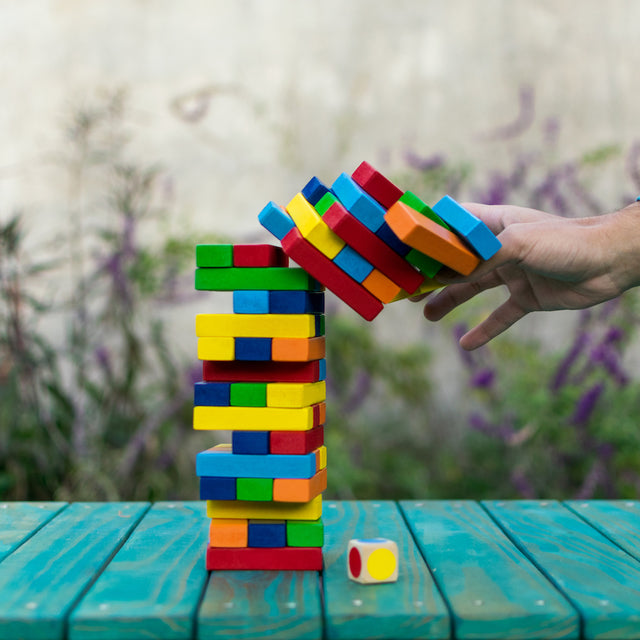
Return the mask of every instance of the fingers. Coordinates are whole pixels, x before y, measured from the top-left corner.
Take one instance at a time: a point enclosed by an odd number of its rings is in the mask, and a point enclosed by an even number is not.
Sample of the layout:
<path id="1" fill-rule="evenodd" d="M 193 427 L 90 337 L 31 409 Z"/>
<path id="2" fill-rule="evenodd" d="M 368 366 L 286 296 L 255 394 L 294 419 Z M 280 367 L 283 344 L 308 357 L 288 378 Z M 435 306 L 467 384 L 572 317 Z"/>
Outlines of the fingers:
<path id="1" fill-rule="evenodd" d="M 462 336 L 459 342 L 460 346 L 466 350 L 473 350 L 485 344 L 505 331 L 528 313 L 527 311 L 517 304 L 511 298 L 504 303 L 490 314 L 485 320 Z"/>

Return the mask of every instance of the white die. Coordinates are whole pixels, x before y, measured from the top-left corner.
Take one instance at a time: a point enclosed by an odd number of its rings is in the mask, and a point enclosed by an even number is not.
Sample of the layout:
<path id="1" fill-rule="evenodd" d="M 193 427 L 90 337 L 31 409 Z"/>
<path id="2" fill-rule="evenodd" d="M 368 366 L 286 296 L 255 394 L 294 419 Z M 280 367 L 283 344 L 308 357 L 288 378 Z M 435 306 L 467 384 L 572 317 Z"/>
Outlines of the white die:
<path id="1" fill-rule="evenodd" d="M 391 582 L 397 581 L 398 575 L 398 550 L 397 545 L 394 541 L 383 538 L 373 538 L 371 539 L 353 539 L 348 542 L 347 565 L 348 575 L 350 579 L 360 583 L 367 584 Z"/>

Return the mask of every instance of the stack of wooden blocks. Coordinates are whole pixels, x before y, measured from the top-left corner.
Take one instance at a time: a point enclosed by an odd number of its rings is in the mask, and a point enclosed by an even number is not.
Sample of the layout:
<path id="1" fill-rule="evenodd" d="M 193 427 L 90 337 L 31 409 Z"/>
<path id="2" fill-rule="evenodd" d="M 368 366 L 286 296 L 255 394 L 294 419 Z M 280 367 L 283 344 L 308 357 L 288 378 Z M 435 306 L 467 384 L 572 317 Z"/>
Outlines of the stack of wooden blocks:
<path id="1" fill-rule="evenodd" d="M 315 177 L 283 208 L 270 201 L 257 218 L 283 245 L 198 245 L 196 252 L 196 290 L 233 291 L 233 314 L 199 314 L 196 319 L 199 359 L 203 360 L 203 381 L 195 384 L 194 429 L 232 430 L 232 442 L 197 454 L 196 467 L 211 523 L 207 569 L 279 569 L 318 570 L 322 569 L 322 494 L 327 484 L 324 427 L 326 411 L 324 313 L 324 286 L 368 320 L 375 318 L 387 303 L 438 288 L 434 278 L 443 265 L 465 275 L 500 249 L 500 242 L 482 222 L 446 195 L 432 209 L 412 192 L 404 192 L 364 161 L 351 176 L 342 173 L 329 188 Z M 289 258 L 299 266 L 289 267 Z"/>
<path id="2" fill-rule="evenodd" d="M 194 429 L 231 430 L 231 444 L 217 446 L 196 455 L 196 472 L 200 479 L 200 498 L 207 500 L 207 515 L 211 519 L 209 544 L 206 559 L 207 569 L 281 569 L 320 570 L 322 566 L 322 493 L 327 484 L 324 427 L 326 411 L 324 313 L 324 288 L 302 269 L 288 267 L 288 259 L 281 248 L 269 245 L 198 245 L 196 252 L 196 289 L 233 292 L 233 314 L 201 314 L 195 317 L 199 359 L 203 361 L 203 381 L 196 383 L 194 397 Z"/>

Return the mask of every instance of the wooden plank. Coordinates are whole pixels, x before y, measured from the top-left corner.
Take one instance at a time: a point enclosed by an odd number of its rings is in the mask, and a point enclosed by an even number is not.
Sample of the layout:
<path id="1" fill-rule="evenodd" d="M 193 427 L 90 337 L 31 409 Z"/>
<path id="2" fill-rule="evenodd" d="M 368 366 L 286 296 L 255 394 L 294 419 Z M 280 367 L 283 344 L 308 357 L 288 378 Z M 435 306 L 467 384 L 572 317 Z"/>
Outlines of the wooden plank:
<path id="1" fill-rule="evenodd" d="M 402 501 L 401 506 L 413 534 L 451 610 L 456 638 L 463 639 L 508 639 L 579 638 L 580 630 L 578 614 L 557 590 L 512 543 L 480 506 L 473 501 Z"/>
<path id="2" fill-rule="evenodd" d="M 483 504 L 506 532 L 569 599 L 581 614 L 583 638 L 615 638 L 620 640 L 640 637 L 640 564 L 599 532 L 557 501 L 524 501 L 506 502 L 490 501 Z"/>
<path id="3" fill-rule="evenodd" d="M 0 504 L 0 562 L 9 555 L 48 522 L 67 505 L 63 502 L 5 502 Z"/>
<path id="4" fill-rule="evenodd" d="M 69 640 L 106 640 L 112 638 L 143 639 L 187 639 L 192 637 L 197 609 L 208 575 L 205 568 L 205 558 L 210 522 L 206 517 L 204 504 L 200 502 L 158 502 L 148 511 L 135 530 L 71 615 L 69 622 Z"/>
<path id="5" fill-rule="evenodd" d="M 69 506 L 17 549 L 0 564 L 0 637 L 4 640 L 61 639 L 65 636 L 66 618 L 75 603 L 99 573 L 138 522 L 148 507 L 146 503 L 77 503 Z"/>
<path id="6" fill-rule="evenodd" d="M 448 638 L 450 634 L 450 619 L 445 605 L 397 506 L 391 502 L 330 502 L 325 502 L 323 513 L 325 533 L 323 585 L 324 590 L 326 637 L 355 639 L 366 638 Z M 396 541 L 399 551 L 399 577 L 396 583 L 365 585 L 350 581 L 347 574 L 347 548 L 350 538 L 384 537 Z"/>
<path id="7" fill-rule="evenodd" d="M 241 640 L 259 640 L 271 638 L 282 640 L 312 640 L 322 638 L 322 613 L 319 574 L 315 572 L 285 571 L 214 571 L 211 576 L 199 612 L 197 624 L 197 638 L 202 640 L 215 638 Z"/>

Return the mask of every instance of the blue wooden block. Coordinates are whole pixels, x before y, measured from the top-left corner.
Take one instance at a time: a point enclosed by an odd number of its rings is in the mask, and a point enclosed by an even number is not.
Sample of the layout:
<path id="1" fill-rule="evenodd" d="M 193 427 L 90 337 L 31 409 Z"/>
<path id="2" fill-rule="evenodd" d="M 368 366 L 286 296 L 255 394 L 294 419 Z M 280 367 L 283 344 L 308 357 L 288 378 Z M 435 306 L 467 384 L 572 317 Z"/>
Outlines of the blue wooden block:
<path id="1" fill-rule="evenodd" d="M 194 385 L 194 406 L 229 406 L 230 398 L 230 383 L 218 382 L 196 382 Z"/>
<path id="2" fill-rule="evenodd" d="M 269 292 L 265 290 L 235 290 L 233 293 L 233 313 L 244 314 L 269 314 Z"/>
<path id="3" fill-rule="evenodd" d="M 331 191 L 324 183 L 314 176 L 303 188 L 301 192 L 304 197 L 311 205 L 314 205 L 327 193 Z"/>
<path id="4" fill-rule="evenodd" d="M 486 224 L 447 195 L 434 205 L 433 210 L 440 217 L 456 232 L 464 238 L 467 242 L 482 258 L 486 260 L 493 256 L 502 246 L 497 238 L 486 225 Z"/>
<path id="5" fill-rule="evenodd" d="M 270 450 L 270 431 L 232 431 L 232 454 L 239 454 L 256 455 L 263 454 L 268 454 Z"/>
<path id="6" fill-rule="evenodd" d="M 269 291 L 269 313 L 276 314 L 317 314 L 324 313 L 324 304 L 325 298 L 323 292 L 291 291 Z"/>
<path id="7" fill-rule="evenodd" d="M 267 361 L 271 360 L 271 338 L 235 337 L 235 359 L 238 361 Z"/>
<path id="8" fill-rule="evenodd" d="M 345 247 L 334 257 L 333 262 L 357 282 L 360 283 L 372 272 L 373 266 L 349 245 L 345 245 Z"/>
<path id="9" fill-rule="evenodd" d="M 200 500 L 236 500 L 236 478 L 229 477 L 207 476 L 202 476 L 200 479 Z"/>
<path id="10" fill-rule="evenodd" d="M 250 520 L 248 524 L 248 547 L 273 548 L 286 547 L 286 525 L 284 521 L 268 521 Z"/>
<path id="11" fill-rule="evenodd" d="M 321 336 L 325 335 L 325 317 L 322 313 L 315 316 L 315 328 L 316 336 Z"/>
<path id="12" fill-rule="evenodd" d="M 326 359 L 322 359 L 320 360 L 319 361 L 319 380 L 326 380 Z"/>
<path id="13" fill-rule="evenodd" d="M 363 190 L 355 182 L 348 174 L 342 173 L 334 182 L 332 186 L 332 190 L 346 209 L 363 224 L 369 229 L 375 233 L 384 222 L 385 209 L 381 206 Z"/>
<path id="14" fill-rule="evenodd" d="M 248 455 L 231 453 L 230 447 L 221 446 L 209 449 L 198 453 L 196 457 L 196 475 L 201 476 L 208 476 L 254 478 L 311 478 L 316 472 L 316 457 L 315 452 L 302 455 L 273 454 L 263 455 Z"/>
<path id="15" fill-rule="evenodd" d="M 291 218 L 282 208 L 272 201 L 264 207 L 258 216 L 260 224 L 281 241 L 285 237 L 287 233 L 296 226 Z"/>
<path id="16" fill-rule="evenodd" d="M 400 240 L 395 234 L 389 225 L 385 221 L 376 232 L 376 236 L 391 248 L 395 252 L 404 257 L 411 251 L 411 247 Z"/>

